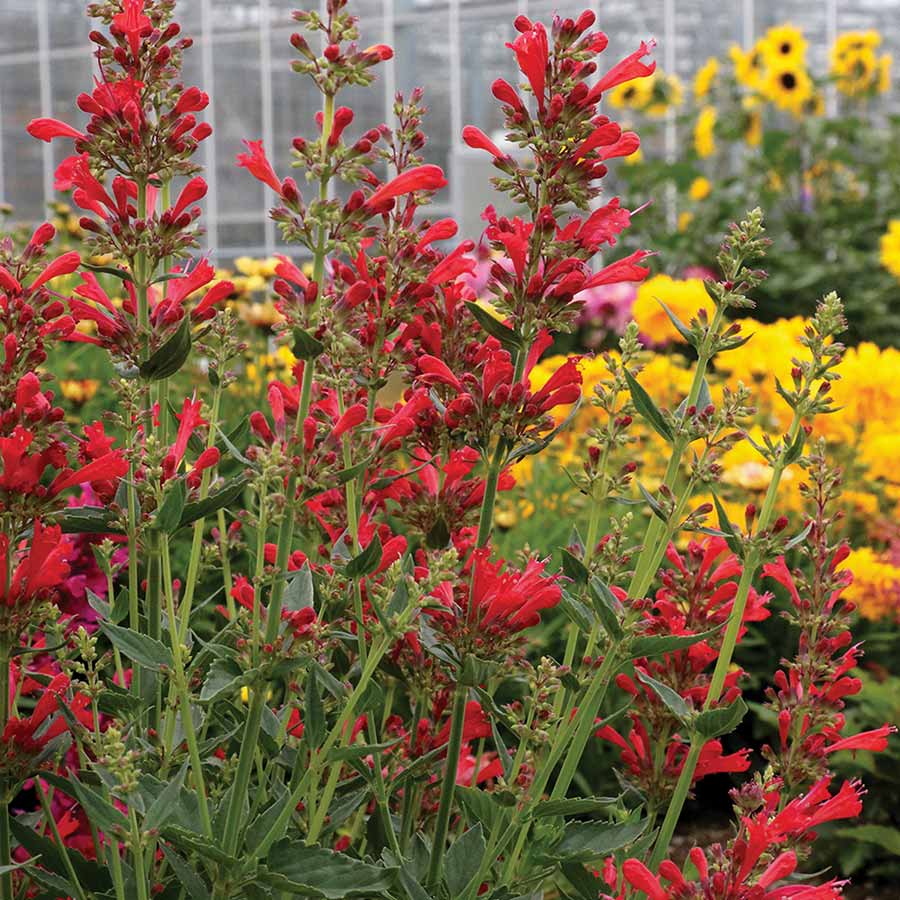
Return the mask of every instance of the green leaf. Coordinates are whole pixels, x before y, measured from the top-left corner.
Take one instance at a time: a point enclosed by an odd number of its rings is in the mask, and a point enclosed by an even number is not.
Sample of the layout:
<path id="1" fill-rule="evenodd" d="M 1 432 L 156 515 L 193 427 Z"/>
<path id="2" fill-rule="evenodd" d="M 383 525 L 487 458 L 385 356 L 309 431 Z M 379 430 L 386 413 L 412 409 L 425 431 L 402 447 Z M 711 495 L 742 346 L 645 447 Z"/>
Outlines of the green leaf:
<path id="1" fill-rule="evenodd" d="M 490 831 L 499 817 L 508 818 L 509 814 L 507 810 L 499 804 L 493 792 L 488 792 L 476 787 L 458 785 L 454 793 L 458 799 L 465 813 L 467 821 L 472 828 L 480 823 L 486 830 Z"/>
<path id="2" fill-rule="evenodd" d="M 117 828 L 127 832 L 130 826 L 127 818 L 110 802 L 98 793 L 72 776 L 66 780 L 70 784 L 69 793 L 73 790 L 80 804 L 91 822 L 104 831 L 111 831 Z"/>
<path id="3" fill-rule="evenodd" d="M 572 816 L 607 811 L 618 802 L 616 797 L 597 797 L 595 798 L 575 798 L 556 800 L 548 800 L 539 802 L 534 810 L 533 817 L 538 818 L 554 816 Z"/>
<path id="4" fill-rule="evenodd" d="M 586 584 L 589 573 L 582 560 L 565 548 L 561 548 L 562 558 L 562 566 L 564 574 L 573 581 L 578 584 Z"/>
<path id="5" fill-rule="evenodd" d="M 581 631 L 586 633 L 591 630 L 593 623 L 588 607 L 574 597 L 567 590 L 562 590 L 560 608 L 565 616 Z"/>
<path id="6" fill-rule="evenodd" d="M 785 543 L 784 550 L 786 551 L 790 550 L 797 546 L 805 540 L 811 531 L 813 523 L 812 519 L 798 534 Z"/>
<path id="7" fill-rule="evenodd" d="M 248 482 L 247 478 L 242 475 L 228 482 L 228 483 L 220 489 L 210 492 L 206 498 L 200 500 L 188 502 L 184 505 L 179 525 L 183 527 L 194 522 L 230 505 L 241 496 Z"/>
<path id="8" fill-rule="evenodd" d="M 594 609 L 601 621 L 604 628 L 611 637 L 616 640 L 620 639 L 623 634 L 619 619 L 622 608 L 621 604 L 608 586 L 597 577 L 592 577 L 590 583 L 590 593 Z"/>
<path id="9" fill-rule="evenodd" d="M 166 844 L 162 844 L 161 848 L 166 859 L 179 881 L 185 889 L 190 900 L 209 900 L 210 895 L 202 879 L 178 853 Z"/>
<path id="10" fill-rule="evenodd" d="M 128 271 L 114 266 L 96 265 L 85 262 L 82 262 L 82 267 L 96 273 L 110 275 L 127 282 L 134 283 L 134 279 Z"/>
<path id="11" fill-rule="evenodd" d="M 297 327 L 292 331 L 294 342 L 292 348 L 293 353 L 298 359 L 307 360 L 313 360 L 319 356 L 324 352 L 324 345 L 307 331 Z"/>
<path id="12" fill-rule="evenodd" d="M 877 845 L 892 855 L 900 856 L 900 829 L 874 824 L 862 824 L 847 828 L 842 828 L 834 832 L 838 837 L 872 843 Z"/>
<path id="13" fill-rule="evenodd" d="M 316 668 L 312 667 L 309 671 L 305 691 L 304 725 L 305 727 L 304 736 L 311 748 L 318 748 L 324 738 L 326 727 L 324 708 L 321 691 L 318 681 Z"/>
<path id="14" fill-rule="evenodd" d="M 672 442 L 674 438 L 671 428 L 650 396 L 628 369 L 624 368 L 623 373 L 627 382 L 635 408 L 665 440 Z"/>
<path id="15" fill-rule="evenodd" d="M 461 897 L 464 889 L 473 876 L 477 873 L 486 849 L 482 827 L 480 823 L 465 832 L 455 841 L 450 846 L 445 856 L 444 867 L 446 881 L 451 897 Z"/>
<path id="16" fill-rule="evenodd" d="M 713 490 L 712 497 L 716 510 L 720 528 L 725 536 L 726 543 L 729 547 L 736 555 L 740 556 L 743 549 L 741 539 L 728 517 L 727 513 L 717 495 Z"/>
<path id="17" fill-rule="evenodd" d="M 527 444 L 521 445 L 508 455 L 506 462 L 507 464 L 541 452 L 548 447 L 556 436 L 567 428 L 575 418 L 583 401 L 580 396 L 573 405 L 563 421 L 542 437 Z"/>
<path id="18" fill-rule="evenodd" d="M 786 450 L 783 457 L 783 464 L 785 467 L 791 464 L 800 458 L 804 448 L 806 437 L 805 431 L 801 428 L 793 442 Z"/>
<path id="19" fill-rule="evenodd" d="M 658 298 L 655 298 L 668 317 L 673 325 L 688 345 L 693 346 L 695 341 L 694 336 L 690 330 L 666 304 Z"/>
<path id="20" fill-rule="evenodd" d="M 572 861 L 577 860 L 585 862 L 600 859 L 631 843 L 643 833 L 648 823 L 647 818 L 635 821 L 622 823 L 588 822 L 571 822 L 566 825 L 562 838 L 554 848 L 554 855 L 560 860 Z"/>
<path id="21" fill-rule="evenodd" d="M 99 627 L 115 647 L 130 659 L 151 670 L 158 670 L 164 667 L 173 668 L 173 661 L 171 651 L 160 642 L 150 637 L 136 632 L 129 628 L 122 627 L 103 621 L 99 621 Z"/>
<path id="22" fill-rule="evenodd" d="M 160 829 L 172 816 L 179 801 L 188 763 L 186 760 L 176 775 L 166 785 L 153 802 L 147 811 L 142 824 L 143 830 L 147 831 Z"/>
<path id="23" fill-rule="evenodd" d="M 653 495 L 638 481 L 637 486 L 643 498 L 648 505 L 655 516 L 663 522 L 668 524 L 668 517 L 662 507 Z"/>
<path id="24" fill-rule="evenodd" d="M 380 563 L 382 556 L 382 545 L 377 533 L 366 548 L 359 554 L 351 559 L 344 570 L 344 574 L 349 578 L 361 578 L 375 571 Z"/>
<path id="25" fill-rule="evenodd" d="M 308 562 L 291 578 L 286 587 L 283 599 L 283 608 L 288 611 L 295 611 L 314 606 L 314 587 L 311 569 Z"/>
<path id="26" fill-rule="evenodd" d="M 54 516 L 63 533 L 69 534 L 86 533 L 92 534 L 123 533 L 112 526 L 114 515 L 109 509 L 98 507 L 71 507 Z"/>
<path id="27" fill-rule="evenodd" d="M 186 486 L 184 478 L 178 478 L 171 481 L 166 489 L 163 502 L 157 510 L 154 516 L 151 527 L 155 530 L 171 534 L 180 526 L 186 499 Z"/>
<path id="28" fill-rule="evenodd" d="M 724 707 L 711 709 L 701 712 L 694 721 L 694 729 L 702 737 L 708 740 L 734 731 L 743 719 L 747 711 L 746 703 L 739 697 L 731 704 Z"/>
<path id="29" fill-rule="evenodd" d="M 278 889 L 291 893 L 337 900 L 347 897 L 368 897 L 381 895 L 392 887 L 396 870 L 373 865 L 356 860 L 348 855 L 317 847 L 308 847 L 304 843 L 286 839 L 278 842 L 271 849 L 268 855 L 265 868 L 260 871 L 260 878 Z"/>
<path id="30" fill-rule="evenodd" d="M 667 685 L 642 672 L 636 672 L 637 678 L 643 683 L 649 686 L 666 707 L 681 721 L 685 722 L 691 714 L 691 708 L 677 692 Z"/>
<path id="31" fill-rule="evenodd" d="M 200 692 L 200 702 L 211 703 L 223 695 L 232 693 L 244 684 L 244 673 L 239 665 L 233 659 L 216 659 L 210 666 Z"/>
<path id="32" fill-rule="evenodd" d="M 140 374 L 146 381 L 155 381 L 167 378 L 178 372 L 190 354 L 192 344 L 190 316 L 184 315 L 178 328 L 140 367 Z"/>
<path id="33" fill-rule="evenodd" d="M 515 331 L 501 322 L 475 302 L 467 302 L 467 307 L 484 331 L 498 340 L 505 349 L 512 351 L 522 351 L 525 346 L 524 338 Z"/>
<path id="34" fill-rule="evenodd" d="M 691 635 L 656 635 L 639 637 L 633 640 L 629 649 L 629 658 L 653 657 L 660 654 L 684 649 L 695 644 L 713 637 L 721 630 L 721 626 L 714 629 Z"/>

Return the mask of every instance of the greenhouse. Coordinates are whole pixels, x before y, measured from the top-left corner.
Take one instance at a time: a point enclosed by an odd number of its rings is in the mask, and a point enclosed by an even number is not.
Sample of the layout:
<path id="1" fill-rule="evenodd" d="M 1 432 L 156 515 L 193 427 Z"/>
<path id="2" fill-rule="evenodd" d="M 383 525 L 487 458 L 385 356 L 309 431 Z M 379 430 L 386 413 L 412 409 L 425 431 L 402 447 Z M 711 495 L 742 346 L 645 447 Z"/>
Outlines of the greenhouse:
<path id="1" fill-rule="evenodd" d="M 309 9 L 297 0 L 0 0 L 0 900 L 343 900 L 895 900 L 900 879 L 900 158 L 900 0 L 611 0 L 575 7 L 527 0 L 326 0 Z"/>

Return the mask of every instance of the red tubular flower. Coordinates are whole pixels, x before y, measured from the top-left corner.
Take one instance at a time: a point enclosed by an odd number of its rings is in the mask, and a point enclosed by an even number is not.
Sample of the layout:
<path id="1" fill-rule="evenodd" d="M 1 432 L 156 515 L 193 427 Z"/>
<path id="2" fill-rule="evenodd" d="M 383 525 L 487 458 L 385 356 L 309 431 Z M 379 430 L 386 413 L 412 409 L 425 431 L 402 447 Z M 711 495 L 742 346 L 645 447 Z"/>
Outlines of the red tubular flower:
<path id="1" fill-rule="evenodd" d="M 655 48 L 655 40 L 649 42 L 641 42 L 639 49 L 622 60 L 614 66 L 596 83 L 589 96 L 598 98 L 604 93 L 621 84 L 634 79 L 649 76 L 655 71 L 656 63 L 646 64 L 640 61 Z"/>
<path id="2" fill-rule="evenodd" d="M 29 548 L 10 574 L 7 561 L 10 557 L 10 543 L 8 535 L 0 534 L 0 598 L 3 606 L 9 608 L 20 607 L 46 597 L 61 585 L 69 573 L 68 556 L 73 550 L 72 545 L 63 536 L 59 526 L 44 526 L 40 520 L 35 520 L 32 540 Z"/>
<path id="3" fill-rule="evenodd" d="M 175 204 L 169 211 L 172 219 L 177 219 L 187 207 L 197 202 L 206 195 L 208 188 L 206 181 L 202 177 L 198 176 L 189 181 L 180 192 Z"/>
<path id="4" fill-rule="evenodd" d="M 388 182 L 380 186 L 368 199 L 365 204 L 368 209 L 374 213 L 383 210 L 389 202 L 400 196 L 418 191 L 436 191 L 448 185 L 443 172 L 439 166 L 431 164 L 425 164 L 404 171 Z"/>
<path id="5" fill-rule="evenodd" d="M 420 253 L 436 241 L 448 240 L 454 237 L 458 231 L 458 227 L 456 223 L 453 219 L 447 218 L 438 221 L 427 228 L 422 234 L 414 249 L 416 253 Z"/>
<path id="6" fill-rule="evenodd" d="M 249 152 L 237 155 L 237 163 L 239 167 L 245 168 L 256 178 L 267 185 L 280 196 L 282 188 L 281 184 L 271 164 L 265 154 L 262 140 L 254 141 L 243 140 Z"/>
<path id="7" fill-rule="evenodd" d="M 75 140 L 82 140 L 86 138 L 83 133 L 61 121 L 50 118 L 38 118 L 31 121 L 26 128 L 28 134 L 35 138 L 49 143 L 55 138 L 67 138 Z"/>
<path id="8" fill-rule="evenodd" d="M 633 282 L 642 281 L 649 273 L 649 268 L 640 266 L 639 262 L 651 253 L 638 249 L 628 256 L 608 265 L 592 276 L 585 285 L 584 289 L 623 282 Z"/>
<path id="9" fill-rule="evenodd" d="M 545 98 L 546 74 L 549 56 L 549 51 L 547 35 L 543 24 L 537 23 L 525 31 L 513 42 L 505 45 L 514 51 L 520 69 L 528 81 L 536 98 L 541 115 L 545 110 Z"/>
<path id="10" fill-rule="evenodd" d="M 855 735 L 840 739 L 822 749 L 824 753 L 832 753 L 847 750 L 866 750 L 876 752 L 882 752 L 887 749 L 889 736 L 897 731 L 897 726 L 886 724 L 877 729 L 859 733 Z"/>
<path id="11" fill-rule="evenodd" d="M 488 152 L 497 159 L 502 159 L 506 156 L 488 136 L 480 129 L 472 125 L 468 125 L 463 128 L 462 135 L 464 141 L 470 148 L 484 150 Z"/>
<path id="12" fill-rule="evenodd" d="M 57 277 L 70 274 L 77 270 L 81 263 L 81 259 L 80 254 L 76 251 L 71 251 L 64 254 L 51 262 L 35 280 L 30 287 L 32 291 L 36 290 L 49 281 Z"/>
<path id="13" fill-rule="evenodd" d="M 137 61 L 140 51 L 140 39 L 143 34 L 148 34 L 152 29 L 152 22 L 144 13 L 144 0 L 124 0 L 122 12 L 113 17 L 112 23 L 115 28 L 127 37 L 133 58 Z"/>
<path id="14" fill-rule="evenodd" d="M 335 147 L 339 142 L 343 132 L 348 125 L 352 123 L 354 116 L 353 112 L 350 108 L 342 106 L 337 109 L 334 114 L 331 130 L 327 140 L 330 147 Z"/>
<path id="15" fill-rule="evenodd" d="M 670 900 L 670 895 L 662 886 L 658 879 L 643 863 L 636 859 L 626 859 L 622 865 L 622 871 L 625 878 L 632 887 L 644 893 L 651 900 Z"/>

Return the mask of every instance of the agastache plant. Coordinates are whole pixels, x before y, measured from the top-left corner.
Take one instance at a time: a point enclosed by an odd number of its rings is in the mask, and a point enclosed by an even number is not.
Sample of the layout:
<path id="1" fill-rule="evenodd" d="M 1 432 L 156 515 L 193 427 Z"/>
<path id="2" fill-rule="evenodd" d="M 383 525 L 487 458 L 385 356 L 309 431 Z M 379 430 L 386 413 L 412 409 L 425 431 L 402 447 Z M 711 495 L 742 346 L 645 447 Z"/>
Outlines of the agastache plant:
<path id="1" fill-rule="evenodd" d="M 787 432 L 754 443 L 771 476 L 765 500 L 734 523 L 718 497 L 722 455 L 743 440 L 753 396 L 743 385 L 713 396 L 707 378 L 719 356 L 749 340 L 728 317 L 751 306 L 767 244 L 759 211 L 732 227 L 719 253 L 720 280 L 707 282 L 710 309 L 685 324 L 663 307 L 698 357 L 688 392 L 676 409 L 660 408 L 640 382 L 646 358 L 634 324 L 604 358 L 607 374 L 590 399 L 598 414 L 581 467 L 569 473 L 585 504 L 559 557 L 500 556 L 494 540 L 497 496 L 515 489 L 517 464 L 550 448 L 583 400 L 579 357 L 568 358 L 541 384 L 533 374 L 557 335 L 575 328 L 587 290 L 645 278 L 647 250 L 616 258 L 616 243 L 635 213 L 618 198 L 600 202 L 606 166 L 637 151 L 640 140 L 601 112 L 607 91 L 654 72 L 648 43 L 604 72 L 598 61 L 608 42 L 589 12 L 545 25 L 518 16 L 509 49 L 521 83 L 493 82 L 508 132 L 502 144 L 470 125 L 460 139 L 491 156 L 511 213 L 487 206 L 483 235 L 460 236 L 454 220 L 429 216 L 429 202 L 448 182 L 427 157 L 427 108 L 420 88 L 395 96 L 392 125 L 361 121 L 345 101 L 348 88 L 369 87 L 392 48 L 358 46 L 358 23 L 341 0 L 295 15 L 294 72 L 314 83 L 322 103 L 292 142 L 294 175 L 276 172 L 261 141 L 249 135 L 235 165 L 272 191 L 271 217 L 295 255 L 279 255 L 273 285 L 277 340 L 291 349 L 290 374 L 270 380 L 245 422 L 232 415 L 246 343 L 228 301 L 234 290 L 198 252 L 204 181 L 193 155 L 211 131 L 201 118 L 210 98 L 180 80 L 191 42 L 176 25 L 174 0 L 92 3 L 95 85 L 76 101 L 88 124 L 34 120 L 30 135 L 73 145 L 55 180 L 81 210 L 94 266 L 73 253 L 52 258 L 53 227 L 41 225 L 22 251 L 0 244 L 0 461 L 0 897 L 249 897 L 513 898 L 557 890 L 569 897 L 668 900 L 828 900 L 841 894 L 840 880 L 794 881 L 819 824 L 860 814 L 861 784 L 833 785 L 828 756 L 841 750 L 886 748 L 893 727 L 844 736 L 843 702 L 860 689 L 850 631 L 845 546 L 831 538 L 839 481 L 820 447 L 803 456 L 840 365 L 843 318 L 838 298 L 827 296 L 809 325 L 781 395 L 792 416 Z M 788 591 L 799 650 L 772 678 L 767 700 L 779 732 L 757 758 L 731 736 L 747 711 L 736 653 L 755 623 L 773 614 L 772 580 Z M 78 343 L 95 345 L 114 366 L 116 407 L 98 423 L 66 423 L 43 368 L 48 356 Z M 731 795 L 736 825 L 727 844 L 693 848 L 684 868 L 669 859 L 671 838 L 694 784 L 720 772 L 748 774 Z M 620 750 L 619 796 L 584 796 L 583 756 L 604 741 Z M 805 469 L 809 515 L 800 529 L 779 511 L 779 484 L 790 466 Z M 670 463 L 660 484 L 644 485 L 636 446 L 664 446 Z M 543 620 L 564 622 L 561 659 L 534 652 Z M 488 264 L 484 292 L 474 290 L 479 257 Z M 78 582 L 87 603 L 68 604 Z"/>

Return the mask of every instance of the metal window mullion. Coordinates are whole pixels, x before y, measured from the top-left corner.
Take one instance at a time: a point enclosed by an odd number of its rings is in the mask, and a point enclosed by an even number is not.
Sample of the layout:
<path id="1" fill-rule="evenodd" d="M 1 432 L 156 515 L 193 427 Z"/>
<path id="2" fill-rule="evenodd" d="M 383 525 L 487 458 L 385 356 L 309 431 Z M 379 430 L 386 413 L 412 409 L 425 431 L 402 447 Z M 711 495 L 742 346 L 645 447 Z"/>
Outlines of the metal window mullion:
<path id="1" fill-rule="evenodd" d="M 52 117 L 52 106 L 49 29 L 49 14 L 47 0 L 38 0 L 37 8 L 38 22 L 38 47 L 40 102 L 41 113 L 42 117 Z M 43 189 L 45 206 L 54 200 L 53 155 L 52 143 L 44 143 L 42 147 L 43 169 Z"/>
<path id="2" fill-rule="evenodd" d="M 828 0 L 826 7 L 826 43 L 829 48 L 833 46 L 838 34 L 838 7 L 837 0 Z M 826 116 L 832 119 L 837 113 L 838 100 L 837 95 L 837 86 L 833 81 L 829 81 L 826 90 Z"/>
<path id="3" fill-rule="evenodd" d="M 218 249 L 218 202 L 216 140 L 217 140 L 215 111 L 216 105 L 216 94 L 214 84 L 214 75 L 211 0 L 201 0 L 201 67 L 204 89 L 212 99 L 206 111 L 206 118 L 213 131 L 213 135 L 205 141 L 206 175 L 209 189 L 206 197 L 207 205 L 206 245 L 209 254 L 217 258 Z"/>
<path id="4" fill-rule="evenodd" d="M 450 97 L 451 135 L 450 139 L 452 176 L 451 183 L 451 202 L 455 217 L 458 221 L 462 220 L 462 172 L 455 171 L 458 167 L 453 160 L 460 158 L 459 148 L 461 140 L 462 124 L 462 91 L 460 25 L 460 0 L 450 0 L 448 9 L 449 21 L 450 75 Z"/>
<path id="5" fill-rule="evenodd" d="M 260 72 L 262 115 L 262 135 L 265 146 L 273 152 L 274 131 L 273 118 L 272 61 L 270 7 L 270 0 L 260 0 L 259 32 L 260 48 Z M 268 255 L 274 254 L 276 234 L 274 222 L 269 215 L 265 207 L 265 193 L 263 193 L 264 236 Z"/>
<path id="6" fill-rule="evenodd" d="M 676 59 L 676 0 L 664 0 L 663 15 L 664 19 L 663 24 L 664 43 L 663 54 L 663 65 L 667 77 L 675 77 Z M 666 114 L 664 137 L 664 152 L 667 163 L 671 164 L 675 162 L 677 151 L 677 134 L 676 115 L 674 107 L 670 107 Z M 677 214 L 676 191 L 674 185 L 670 185 L 666 192 L 666 203 L 670 226 L 675 227 Z"/>
<path id="7" fill-rule="evenodd" d="M 396 52 L 386 63 L 383 70 L 385 114 L 384 121 L 390 128 L 396 125 L 393 111 L 394 99 L 397 90 L 396 81 Z M 384 42 L 394 50 L 396 41 L 395 26 L 394 0 L 382 0 L 382 21 Z"/>
<path id="8" fill-rule="evenodd" d="M 749 49 L 753 45 L 755 34 L 755 4 L 754 0 L 743 0 L 742 5 L 742 43 L 745 50 Z"/>

